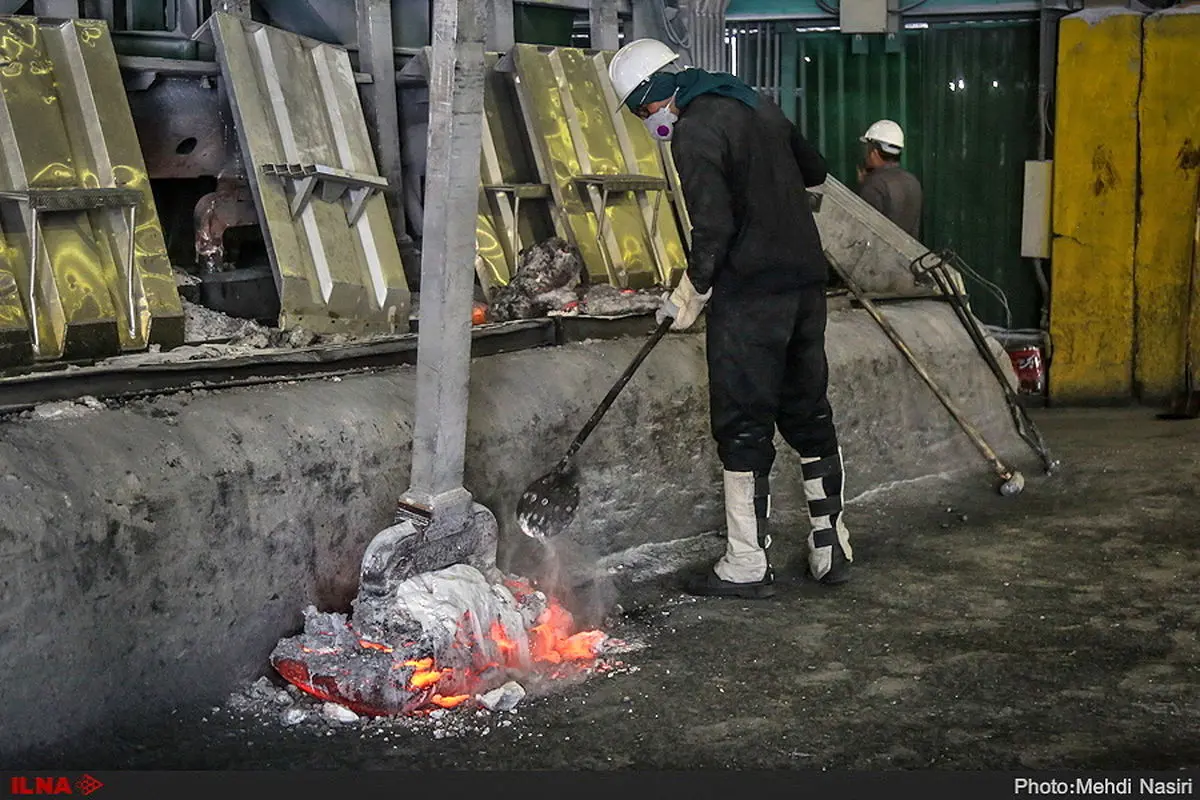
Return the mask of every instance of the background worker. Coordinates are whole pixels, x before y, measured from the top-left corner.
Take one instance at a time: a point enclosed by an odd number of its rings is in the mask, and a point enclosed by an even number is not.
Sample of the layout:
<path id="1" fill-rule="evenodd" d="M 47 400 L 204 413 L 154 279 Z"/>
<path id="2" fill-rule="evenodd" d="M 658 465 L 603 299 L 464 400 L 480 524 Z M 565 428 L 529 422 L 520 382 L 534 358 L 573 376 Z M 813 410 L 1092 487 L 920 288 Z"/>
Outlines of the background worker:
<path id="1" fill-rule="evenodd" d="M 900 166 L 899 161 L 905 145 L 903 131 L 896 122 L 884 119 L 873 123 L 859 140 L 864 146 L 864 159 L 858 170 L 858 193 L 861 198 L 914 238 L 919 238 L 923 196 L 921 184 L 913 174 Z"/>
<path id="2" fill-rule="evenodd" d="M 768 559 L 769 476 L 775 457 L 776 428 L 801 457 L 810 522 L 807 568 L 814 578 L 828 584 L 846 581 L 853 556 L 842 514 L 843 465 L 827 392 L 828 372 L 825 351 L 827 265 L 805 187 L 823 184 L 827 173 L 824 158 L 771 101 L 731 75 L 673 67 L 678 56 L 661 42 L 641 39 L 623 47 L 610 62 L 610 77 L 619 100 L 660 140 L 670 140 L 693 230 L 688 268 L 674 291 L 665 297 L 658 319 L 672 318 L 674 331 L 689 328 L 707 305 L 707 353 L 712 431 L 723 467 L 727 542 L 725 553 L 711 568 L 689 579 L 686 589 L 693 594 L 763 597 L 772 595 L 774 575 Z"/>

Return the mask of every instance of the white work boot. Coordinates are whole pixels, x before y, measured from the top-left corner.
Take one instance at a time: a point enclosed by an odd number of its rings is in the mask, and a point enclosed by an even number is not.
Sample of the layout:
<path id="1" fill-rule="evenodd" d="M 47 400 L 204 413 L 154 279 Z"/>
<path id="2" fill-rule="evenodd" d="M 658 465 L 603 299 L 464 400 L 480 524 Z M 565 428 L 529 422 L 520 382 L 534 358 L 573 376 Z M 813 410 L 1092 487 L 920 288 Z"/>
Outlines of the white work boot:
<path id="1" fill-rule="evenodd" d="M 750 472 L 724 471 L 724 482 L 727 535 L 726 552 L 708 571 L 691 577 L 686 586 L 688 593 L 700 595 L 731 596 L 756 599 L 774 595 L 773 574 L 766 553 L 771 541 L 767 533 L 770 504 L 768 477 Z"/>
<path id="2" fill-rule="evenodd" d="M 802 472 L 811 528 L 808 540 L 808 568 L 814 579 L 826 584 L 838 584 L 849 580 L 853 554 L 849 539 L 849 532 L 843 520 L 842 494 L 844 485 L 844 473 L 840 448 L 836 454 L 814 458 L 801 456 Z"/>

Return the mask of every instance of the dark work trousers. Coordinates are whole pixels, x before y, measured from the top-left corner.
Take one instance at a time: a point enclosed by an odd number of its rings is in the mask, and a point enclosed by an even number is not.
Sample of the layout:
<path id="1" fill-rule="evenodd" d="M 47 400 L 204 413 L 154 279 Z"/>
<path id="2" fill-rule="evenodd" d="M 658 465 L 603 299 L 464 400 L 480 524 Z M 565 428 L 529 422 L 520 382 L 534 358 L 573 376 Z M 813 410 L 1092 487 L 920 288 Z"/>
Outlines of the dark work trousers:
<path id="1" fill-rule="evenodd" d="M 786 442 L 804 457 L 822 457 L 838 453 L 838 440 L 827 395 L 828 372 L 825 349 L 826 299 L 824 284 L 815 285 L 781 294 L 760 294 L 725 297 L 715 292 L 708 309 L 706 334 L 712 433 L 718 445 L 718 455 L 726 471 L 769 473 L 775 458 L 774 436 L 777 427 Z"/>

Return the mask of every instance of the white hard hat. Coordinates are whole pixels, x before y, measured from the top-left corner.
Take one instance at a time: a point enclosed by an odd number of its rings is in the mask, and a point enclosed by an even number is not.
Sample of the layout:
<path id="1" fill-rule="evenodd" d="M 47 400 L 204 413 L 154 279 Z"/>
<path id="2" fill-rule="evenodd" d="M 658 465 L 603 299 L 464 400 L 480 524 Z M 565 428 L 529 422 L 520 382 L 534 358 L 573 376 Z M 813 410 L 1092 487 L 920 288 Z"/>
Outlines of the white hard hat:
<path id="1" fill-rule="evenodd" d="M 652 39 L 639 39 L 624 46 L 613 56 L 608 69 L 610 79 L 618 101 L 618 106 L 623 105 L 635 89 L 652 75 L 679 58 L 678 54 L 662 42 Z"/>
<path id="2" fill-rule="evenodd" d="M 904 135 L 900 126 L 894 121 L 885 119 L 877 121 L 871 125 L 860 139 L 860 142 L 872 142 L 878 144 L 883 151 L 892 154 L 899 154 L 904 147 Z"/>

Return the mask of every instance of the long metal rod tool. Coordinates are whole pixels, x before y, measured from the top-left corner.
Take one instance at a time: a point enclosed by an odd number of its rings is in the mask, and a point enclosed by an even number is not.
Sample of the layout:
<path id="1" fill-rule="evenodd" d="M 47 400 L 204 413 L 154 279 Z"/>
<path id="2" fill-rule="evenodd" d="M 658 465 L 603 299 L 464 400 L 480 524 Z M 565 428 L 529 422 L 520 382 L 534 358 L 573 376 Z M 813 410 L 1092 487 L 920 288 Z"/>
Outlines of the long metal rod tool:
<path id="1" fill-rule="evenodd" d="M 668 331 L 673 321 L 665 318 L 657 327 L 612 387 L 572 442 L 567 451 L 553 469 L 529 485 L 518 502 L 517 519 L 521 531 L 532 538 L 544 539 L 558 535 L 569 525 L 579 504 L 579 491 L 573 458 L 645 359 Z"/>
<path id="2" fill-rule="evenodd" d="M 976 347 L 1001 386 L 1017 433 L 1041 460 L 1046 474 L 1050 475 L 1058 468 L 1059 462 L 1052 457 L 1040 431 L 1029 417 L 990 346 L 978 322 L 970 310 L 957 282 L 948 274 L 945 255 L 937 254 L 937 263 L 927 266 L 921 258 L 916 263 L 917 271 L 930 275 L 948 301 Z"/>
<path id="3" fill-rule="evenodd" d="M 978 431 L 966 418 L 962 412 L 922 365 L 895 329 L 836 259 L 826 250 L 826 256 L 831 266 L 883 331 L 927 385 L 986 460 L 1001 481 L 999 490 L 1002 495 L 1011 496 L 1020 493 L 1024 487 L 1024 478 L 1020 472 L 1006 465 Z"/>

